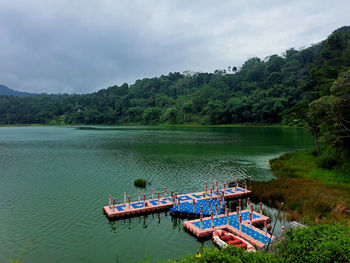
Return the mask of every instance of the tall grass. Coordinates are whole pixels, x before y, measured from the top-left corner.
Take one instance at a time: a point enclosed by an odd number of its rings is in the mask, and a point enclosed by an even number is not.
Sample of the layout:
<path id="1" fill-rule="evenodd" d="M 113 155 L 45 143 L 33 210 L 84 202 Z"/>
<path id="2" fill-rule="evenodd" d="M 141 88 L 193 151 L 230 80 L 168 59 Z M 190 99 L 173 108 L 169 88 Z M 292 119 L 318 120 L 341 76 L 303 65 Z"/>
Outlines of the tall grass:
<path id="1" fill-rule="evenodd" d="M 272 171 L 278 179 L 267 182 L 252 182 L 253 200 L 260 200 L 272 206 L 278 207 L 282 200 L 285 204 L 284 208 L 289 219 L 303 221 L 307 223 L 322 223 L 338 222 L 343 224 L 350 225 L 350 216 L 347 210 L 350 209 L 350 176 L 345 173 L 335 170 L 330 170 L 321 168 L 317 165 L 318 157 L 314 155 L 309 151 L 286 154 L 276 159 L 270 161 Z"/>

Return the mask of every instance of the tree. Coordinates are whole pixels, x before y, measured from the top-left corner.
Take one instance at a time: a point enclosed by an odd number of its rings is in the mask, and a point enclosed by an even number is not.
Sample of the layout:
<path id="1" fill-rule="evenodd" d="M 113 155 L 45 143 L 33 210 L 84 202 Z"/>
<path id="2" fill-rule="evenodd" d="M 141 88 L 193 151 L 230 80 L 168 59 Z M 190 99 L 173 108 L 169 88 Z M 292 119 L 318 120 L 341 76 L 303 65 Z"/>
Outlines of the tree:
<path id="1" fill-rule="evenodd" d="M 313 135 L 316 148 L 318 154 L 320 153 L 319 142 L 319 135 L 321 128 L 322 124 L 324 123 L 327 116 L 326 115 L 326 111 L 327 113 L 329 107 L 327 102 L 325 98 L 321 98 L 317 100 L 316 100 L 309 104 L 309 109 L 307 115 L 307 128 L 311 131 Z"/>
<path id="2" fill-rule="evenodd" d="M 329 108 L 328 116 L 326 126 L 323 128 L 331 135 L 327 139 L 328 142 L 335 146 L 344 150 L 348 151 L 350 147 L 350 70 L 347 70 L 339 75 L 338 79 L 334 82 L 330 90 L 330 95 L 325 97 L 328 100 Z"/>
<path id="3" fill-rule="evenodd" d="M 143 122 L 146 124 L 151 124 L 153 125 L 159 123 L 159 119 L 161 114 L 161 109 L 159 108 L 146 108 L 143 114 Z"/>
<path id="4" fill-rule="evenodd" d="M 317 150 L 319 153 L 318 138 L 319 133 L 321 133 L 324 140 L 325 141 L 342 151 L 344 150 L 348 151 L 350 144 L 350 69 L 348 71 L 341 73 L 330 90 L 330 96 L 324 96 L 310 103 L 308 114 L 308 128 L 313 132 Z"/>

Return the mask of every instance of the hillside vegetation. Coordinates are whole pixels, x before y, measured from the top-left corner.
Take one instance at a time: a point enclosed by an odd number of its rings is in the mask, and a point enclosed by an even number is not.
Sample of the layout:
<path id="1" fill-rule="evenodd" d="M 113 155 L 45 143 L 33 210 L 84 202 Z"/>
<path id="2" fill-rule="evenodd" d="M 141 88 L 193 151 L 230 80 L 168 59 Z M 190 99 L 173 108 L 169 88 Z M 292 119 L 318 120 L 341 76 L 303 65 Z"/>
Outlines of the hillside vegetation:
<path id="1" fill-rule="evenodd" d="M 187 123 L 210 124 L 243 123 L 272 123 L 301 124 L 305 122 L 304 114 L 309 102 L 324 95 L 328 95 L 333 81 L 338 77 L 339 73 L 346 70 L 350 65 L 350 51 L 349 47 L 350 33 L 349 27 L 343 27 L 332 33 L 326 40 L 307 48 L 300 50 L 288 49 L 283 56 L 272 55 L 263 60 L 256 57 L 247 60 L 241 68 L 229 67 L 224 70 L 218 70 L 213 73 L 170 73 L 165 76 L 138 80 L 132 85 L 124 84 L 120 86 L 113 86 L 91 94 L 79 95 L 49 95 L 45 94 L 24 98 L 20 98 L 12 96 L 0 96 L 0 124 L 128 124 L 132 123 L 145 124 L 158 124 L 163 123 L 178 124 Z"/>

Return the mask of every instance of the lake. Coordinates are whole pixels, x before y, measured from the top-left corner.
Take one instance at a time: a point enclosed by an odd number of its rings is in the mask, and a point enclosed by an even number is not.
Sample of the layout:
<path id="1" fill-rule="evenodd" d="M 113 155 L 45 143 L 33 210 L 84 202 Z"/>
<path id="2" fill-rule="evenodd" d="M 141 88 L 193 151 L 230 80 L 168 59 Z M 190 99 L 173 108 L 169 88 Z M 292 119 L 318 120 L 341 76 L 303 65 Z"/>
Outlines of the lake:
<path id="1" fill-rule="evenodd" d="M 23 262 L 136 262 L 147 257 L 154 262 L 158 260 L 175 259 L 194 252 L 202 246 L 212 246 L 211 240 L 199 241 L 192 235 L 184 231 L 182 224 L 183 220 L 173 218 L 166 212 L 110 222 L 103 213 L 102 207 L 108 204 L 108 195 L 112 194 L 120 202 L 123 198 L 124 191 L 136 201 L 138 189 L 133 186 L 134 179 L 143 178 L 152 184 L 140 192 L 150 198 L 152 188 L 161 193 L 165 187 L 180 194 L 204 190 L 204 181 L 211 185 L 217 180 L 222 183 L 227 179 L 271 180 L 273 176 L 269 168 L 268 160 L 287 152 L 311 148 L 313 142 L 309 133 L 303 129 L 285 128 L 219 128 L 155 127 L 43 127 L 0 127 L 0 262 L 9 262 L 19 256 L 21 249 L 28 243 L 22 259 Z"/>

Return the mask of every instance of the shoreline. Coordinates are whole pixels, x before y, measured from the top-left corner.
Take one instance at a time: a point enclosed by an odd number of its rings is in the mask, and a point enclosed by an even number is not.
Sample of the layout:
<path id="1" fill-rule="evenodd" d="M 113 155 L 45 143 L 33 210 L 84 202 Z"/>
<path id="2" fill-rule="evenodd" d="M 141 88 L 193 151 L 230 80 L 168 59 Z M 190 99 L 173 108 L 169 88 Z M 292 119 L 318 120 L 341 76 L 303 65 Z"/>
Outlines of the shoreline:
<path id="1" fill-rule="evenodd" d="M 196 128 L 252 128 L 293 128 L 304 129 L 304 127 L 298 126 L 290 126 L 279 124 L 253 124 L 249 123 L 235 124 L 227 124 L 213 125 L 191 124 L 167 124 L 151 125 L 147 125 L 132 123 L 127 124 L 71 124 L 55 124 L 57 125 L 49 124 L 0 124 L 0 127 L 82 127 L 86 126 L 91 127 L 105 126 L 112 127 L 173 127 Z"/>
<path id="2" fill-rule="evenodd" d="M 334 169 L 329 170 L 321 168 L 317 165 L 317 157 L 312 155 L 311 150 L 297 152 L 284 154 L 277 158 L 270 160 L 270 167 L 276 179 L 266 182 L 252 182 L 252 199 L 261 201 L 275 208 L 280 208 L 283 201 L 283 208 L 289 220 L 296 220 L 310 225 L 324 223 L 335 223 L 350 226 L 350 177 L 344 172 Z"/>

